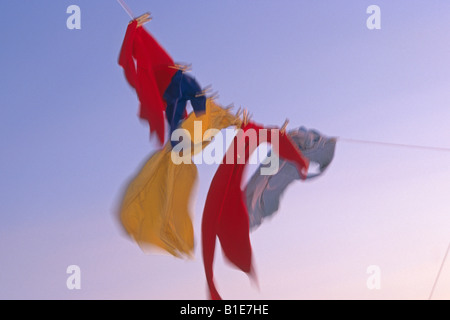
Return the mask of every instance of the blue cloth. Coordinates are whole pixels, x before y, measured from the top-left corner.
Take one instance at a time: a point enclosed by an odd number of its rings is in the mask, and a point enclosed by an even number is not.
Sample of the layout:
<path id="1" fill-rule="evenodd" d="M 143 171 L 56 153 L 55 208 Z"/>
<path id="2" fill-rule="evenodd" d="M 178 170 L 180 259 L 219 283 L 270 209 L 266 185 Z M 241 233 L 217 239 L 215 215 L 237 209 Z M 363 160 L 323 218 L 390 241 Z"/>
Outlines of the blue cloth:
<path id="1" fill-rule="evenodd" d="M 169 141 L 174 130 L 178 128 L 183 119 L 187 104 L 189 100 L 197 117 L 203 112 L 205 112 L 206 106 L 206 96 L 202 94 L 202 90 L 199 84 L 194 78 L 180 70 L 178 70 L 173 77 L 163 96 L 163 97 L 167 104 L 166 111 L 166 117 L 169 123 L 170 128 Z M 173 148 L 179 141 L 171 141 L 172 146 Z"/>
<path id="2" fill-rule="evenodd" d="M 262 164 L 255 172 L 249 181 L 245 189 L 246 201 L 249 216 L 250 228 L 254 229 L 261 225 L 264 219 L 272 216 L 278 211 L 281 198 L 282 195 L 289 185 L 300 178 L 298 171 L 291 163 L 279 158 L 279 169 L 277 173 L 273 175 L 261 175 L 261 167 L 270 166 Z M 307 179 L 312 179 L 320 176 L 326 169 L 333 160 L 336 143 L 336 138 L 325 137 L 315 130 L 308 130 L 301 126 L 299 129 L 293 130 L 288 133 L 304 156 L 310 160 L 310 167 L 316 167 L 318 172 L 312 173 L 308 173 Z"/>

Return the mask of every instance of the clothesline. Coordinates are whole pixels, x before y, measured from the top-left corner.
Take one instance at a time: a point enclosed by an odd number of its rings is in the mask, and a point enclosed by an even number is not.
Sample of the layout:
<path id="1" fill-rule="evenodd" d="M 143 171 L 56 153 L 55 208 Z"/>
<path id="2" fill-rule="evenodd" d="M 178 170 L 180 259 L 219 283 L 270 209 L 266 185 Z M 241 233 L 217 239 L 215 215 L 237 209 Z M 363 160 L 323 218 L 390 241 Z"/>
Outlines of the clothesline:
<path id="1" fill-rule="evenodd" d="M 439 279 L 441 272 L 445 263 L 445 262 L 450 250 L 450 242 L 447 249 L 447 250 L 445 254 L 439 270 L 432 288 L 429 298 L 430 301 L 431 299 L 433 294 L 437 283 Z"/>
<path id="2" fill-rule="evenodd" d="M 352 143 L 367 144 L 372 144 L 384 146 L 395 147 L 399 147 L 413 149 L 418 149 L 435 151 L 444 152 L 450 152 L 450 148 L 441 147 L 427 146 L 417 145 L 403 144 L 386 142 L 374 141 L 356 139 L 342 138 L 340 137 L 336 140 L 340 141 Z M 448 255 L 450 251 L 450 242 L 447 249 L 436 277 L 431 290 L 428 300 L 431 300 L 437 284 L 439 280 L 442 270 Z"/>
<path id="3" fill-rule="evenodd" d="M 129 15 L 131 19 L 134 19 L 134 16 L 132 11 L 131 10 L 125 2 L 126 1 L 121 0 L 117 0 L 120 5 L 121 5 L 125 12 Z"/>
<path id="4" fill-rule="evenodd" d="M 357 139 L 347 138 L 337 137 L 338 141 L 353 143 L 366 144 L 372 144 L 384 146 L 395 147 L 399 147 L 413 149 L 417 149 L 428 150 L 444 152 L 450 152 L 450 148 L 442 147 L 428 146 L 418 145 L 406 144 L 396 143 L 386 142 L 374 141 Z"/>

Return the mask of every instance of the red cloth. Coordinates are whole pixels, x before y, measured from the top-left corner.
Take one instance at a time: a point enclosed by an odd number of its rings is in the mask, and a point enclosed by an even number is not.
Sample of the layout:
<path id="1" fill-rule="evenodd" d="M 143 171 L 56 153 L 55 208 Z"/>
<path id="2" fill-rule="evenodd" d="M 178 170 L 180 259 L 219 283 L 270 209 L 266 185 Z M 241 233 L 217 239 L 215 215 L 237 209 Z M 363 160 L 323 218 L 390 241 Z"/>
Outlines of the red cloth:
<path id="1" fill-rule="evenodd" d="M 221 298 L 215 286 L 213 276 L 213 264 L 216 240 L 218 236 L 225 257 L 235 266 L 250 276 L 254 276 L 252 265 L 252 252 L 249 234 L 249 220 L 243 192 L 241 188 L 242 177 L 249 157 L 256 147 L 255 145 L 250 151 L 251 144 L 239 134 L 235 138 L 227 153 L 234 151 L 233 163 L 228 163 L 226 154 L 212 181 L 205 204 L 202 221 L 202 239 L 204 267 L 211 299 L 217 300 Z M 305 180 L 309 162 L 286 134 L 279 134 L 279 157 L 294 163 Z M 258 138 L 258 145 L 263 142 L 271 142 L 271 129 L 267 129 L 267 140 L 263 141 L 259 130 L 265 128 L 250 122 L 243 128 L 243 132 L 254 129 Z M 245 160 L 238 163 L 238 155 L 243 155 L 242 151 L 238 152 L 243 146 L 245 150 Z"/>
<path id="2" fill-rule="evenodd" d="M 161 145 L 164 143 L 165 133 L 165 120 L 164 113 L 166 104 L 162 97 L 172 78 L 177 70 L 169 67 L 174 65 L 174 61 L 150 34 L 142 27 L 137 27 L 137 21 L 133 20 L 128 26 L 122 46 L 119 58 L 119 64 L 124 70 L 126 79 L 132 87 L 136 90 L 140 103 L 139 117 L 149 122 L 151 134 L 155 132 Z"/>

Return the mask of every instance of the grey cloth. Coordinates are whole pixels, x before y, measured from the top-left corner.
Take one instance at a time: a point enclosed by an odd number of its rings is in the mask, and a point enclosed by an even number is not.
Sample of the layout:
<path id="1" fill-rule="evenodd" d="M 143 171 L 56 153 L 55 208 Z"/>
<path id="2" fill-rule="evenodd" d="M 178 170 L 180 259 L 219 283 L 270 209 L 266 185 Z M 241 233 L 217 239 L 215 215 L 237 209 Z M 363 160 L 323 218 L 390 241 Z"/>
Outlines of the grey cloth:
<path id="1" fill-rule="evenodd" d="M 250 229 L 254 229 L 261 225 L 264 219 L 271 216 L 278 211 L 280 199 L 287 187 L 296 180 L 300 179 L 299 173 L 294 165 L 280 158 L 279 161 L 279 169 L 277 173 L 273 175 L 261 175 L 261 168 L 269 165 L 261 164 L 249 181 L 245 189 L 246 201 L 250 225 Z M 291 137 L 304 156 L 310 160 L 310 169 L 315 167 L 319 172 L 312 173 L 308 173 L 307 179 L 312 179 L 320 176 L 326 169 L 332 161 L 334 156 L 336 144 L 336 138 L 324 136 L 315 130 L 308 130 L 303 127 L 287 132 Z"/>

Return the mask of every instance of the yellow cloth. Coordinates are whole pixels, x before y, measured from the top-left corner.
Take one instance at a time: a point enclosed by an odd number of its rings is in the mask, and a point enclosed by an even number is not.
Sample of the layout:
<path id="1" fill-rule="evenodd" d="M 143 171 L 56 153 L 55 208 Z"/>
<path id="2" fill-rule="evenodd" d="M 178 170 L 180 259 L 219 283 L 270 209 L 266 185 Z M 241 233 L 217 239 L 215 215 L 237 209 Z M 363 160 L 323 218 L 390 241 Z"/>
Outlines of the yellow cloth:
<path id="1" fill-rule="evenodd" d="M 240 118 L 230 113 L 229 111 L 216 104 L 211 99 L 207 99 L 206 108 L 205 113 L 197 117 L 195 113 L 191 113 L 187 119 L 182 122 L 181 127 L 189 132 L 192 142 L 191 150 L 193 155 L 199 152 L 209 144 L 212 137 L 211 131 L 205 136 L 206 130 L 213 129 L 221 130 L 231 126 L 240 124 Z M 201 135 L 195 135 L 195 121 L 202 121 L 202 128 Z"/>
<path id="2" fill-rule="evenodd" d="M 122 201 L 120 212 L 120 218 L 123 226 L 127 232 L 139 245 L 145 251 L 156 246 L 177 257 L 185 255 L 191 256 L 194 248 L 194 235 L 191 215 L 189 211 L 192 190 L 196 182 L 198 174 L 196 165 L 183 163 L 177 165 L 172 162 L 171 156 L 172 150 L 169 142 L 163 149 L 152 155 L 128 186 Z M 199 136 L 194 134 L 194 121 L 201 121 L 202 125 L 201 137 L 205 134 L 206 130 L 214 128 L 220 130 L 235 124 L 238 119 L 226 110 L 216 104 L 208 98 L 206 106 L 206 112 L 197 117 L 193 112 L 180 126 L 190 132 L 192 144 L 191 154 L 194 154 L 208 145 L 209 141 L 203 142 Z"/>

